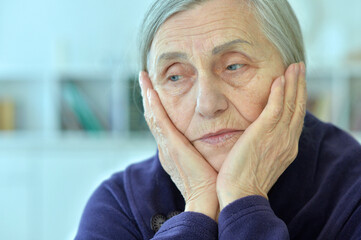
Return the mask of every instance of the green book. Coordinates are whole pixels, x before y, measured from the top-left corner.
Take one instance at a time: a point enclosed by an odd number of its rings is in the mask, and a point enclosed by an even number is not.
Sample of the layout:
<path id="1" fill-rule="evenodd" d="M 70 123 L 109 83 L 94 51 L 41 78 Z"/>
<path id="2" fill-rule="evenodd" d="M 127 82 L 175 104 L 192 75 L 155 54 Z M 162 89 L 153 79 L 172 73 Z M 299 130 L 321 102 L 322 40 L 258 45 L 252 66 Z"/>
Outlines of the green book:
<path id="1" fill-rule="evenodd" d="M 85 98 L 84 94 L 79 90 L 78 86 L 73 82 L 68 81 L 64 85 L 64 98 L 69 105 L 73 110 L 79 122 L 86 131 L 94 132 L 101 131 L 105 130 L 100 121 L 96 116 L 94 112 L 90 107 Z"/>

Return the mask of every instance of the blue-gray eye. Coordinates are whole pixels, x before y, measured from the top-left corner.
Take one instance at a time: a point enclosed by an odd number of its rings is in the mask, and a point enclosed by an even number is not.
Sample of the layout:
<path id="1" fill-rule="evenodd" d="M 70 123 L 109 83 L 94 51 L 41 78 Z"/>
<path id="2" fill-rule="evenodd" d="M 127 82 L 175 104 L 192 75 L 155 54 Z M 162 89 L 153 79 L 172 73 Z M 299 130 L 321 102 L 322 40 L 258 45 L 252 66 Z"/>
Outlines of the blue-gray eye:
<path id="1" fill-rule="evenodd" d="M 170 76 L 170 80 L 174 82 L 175 82 L 181 79 L 181 76 L 179 75 L 172 75 L 174 76 Z"/>
<path id="2" fill-rule="evenodd" d="M 227 66 L 227 70 L 234 71 L 238 69 L 239 69 L 245 65 L 243 64 L 234 64 Z"/>

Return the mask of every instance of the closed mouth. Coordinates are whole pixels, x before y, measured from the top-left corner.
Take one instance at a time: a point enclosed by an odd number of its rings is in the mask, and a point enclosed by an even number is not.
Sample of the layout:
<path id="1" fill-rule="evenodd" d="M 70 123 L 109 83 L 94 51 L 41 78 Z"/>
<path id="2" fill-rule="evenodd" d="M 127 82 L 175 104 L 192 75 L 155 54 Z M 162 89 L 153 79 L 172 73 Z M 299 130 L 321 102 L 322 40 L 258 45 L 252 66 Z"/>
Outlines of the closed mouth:
<path id="1" fill-rule="evenodd" d="M 226 142 L 227 141 L 238 135 L 242 132 L 243 132 L 242 130 L 228 129 L 224 129 L 214 133 L 210 133 L 205 135 L 201 138 L 199 140 L 206 143 L 210 144 L 215 145 Z"/>

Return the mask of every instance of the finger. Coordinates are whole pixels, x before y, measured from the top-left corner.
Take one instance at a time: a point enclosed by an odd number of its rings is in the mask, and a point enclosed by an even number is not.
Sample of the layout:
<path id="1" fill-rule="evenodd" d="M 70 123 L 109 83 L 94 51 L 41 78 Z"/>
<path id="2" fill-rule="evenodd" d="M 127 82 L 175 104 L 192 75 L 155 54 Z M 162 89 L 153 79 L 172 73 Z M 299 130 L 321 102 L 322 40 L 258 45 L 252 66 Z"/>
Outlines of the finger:
<path id="1" fill-rule="evenodd" d="M 298 129 L 298 132 L 300 136 L 303 127 L 304 119 L 306 113 L 307 93 L 306 75 L 305 64 L 301 62 L 300 67 L 300 73 L 298 81 L 297 94 L 296 99 L 295 112 L 293 117 L 291 121 L 291 126 L 290 124 L 291 129 Z"/>
<path id="2" fill-rule="evenodd" d="M 144 110 L 144 116 L 149 127 L 158 144 L 162 144 L 164 146 L 165 141 L 172 141 L 173 145 L 177 145 L 179 148 L 181 143 L 190 148 L 191 144 L 187 138 L 174 126 L 162 104 L 158 94 L 153 88 L 151 80 L 146 72 L 141 72 L 139 80 L 142 90 Z"/>
<path id="3" fill-rule="evenodd" d="M 156 121 L 156 117 L 150 106 L 149 97 L 149 89 L 153 89 L 153 86 L 151 81 L 147 72 L 143 71 L 139 73 L 139 83 L 141 88 L 142 100 L 143 98 L 144 116 L 146 121 L 150 129 L 154 136 L 162 134 L 161 133 L 161 129 L 157 126 L 158 124 Z"/>
<path id="4" fill-rule="evenodd" d="M 166 137 L 170 137 L 171 133 L 178 132 L 178 131 L 173 124 L 170 119 L 163 106 L 157 93 L 154 89 L 148 88 L 147 93 L 147 100 L 149 105 L 149 109 L 151 112 L 151 120 L 153 124 L 162 129 L 162 131 L 165 136 Z"/>
<path id="5" fill-rule="evenodd" d="M 285 94 L 284 107 L 281 121 L 288 126 L 289 126 L 293 115 L 294 115 L 296 103 L 296 99 L 298 84 L 297 85 L 298 82 L 300 66 L 298 63 L 295 63 L 290 65 L 286 71 L 285 76 Z"/>
<path id="6" fill-rule="evenodd" d="M 147 89 L 149 88 L 153 88 L 151 81 L 148 75 L 145 71 L 141 71 L 139 74 L 139 84 L 141 89 L 141 93 L 143 102 L 144 111 L 146 112 L 146 109 L 148 109 L 147 94 Z"/>
<path id="7" fill-rule="evenodd" d="M 141 71 L 139 74 L 139 84 L 141 89 L 142 101 L 143 99 L 144 115 L 145 119 L 153 135 L 156 139 L 156 140 L 159 144 L 160 142 L 163 137 L 163 133 L 161 128 L 159 127 L 160 125 L 157 121 L 157 119 L 154 113 L 151 108 L 150 103 L 149 91 L 153 88 L 151 81 L 148 75 L 145 71 Z"/>
<path id="8" fill-rule="evenodd" d="M 142 70 L 139 74 L 139 82 L 141 89 L 146 91 L 147 88 L 153 88 L 152 82 L 151 81 L 149 77 L 147 72 L 143 71 Z"/>
<path id="9" fill-rule="evenodd" d="M 153 89 L 148 88 L 147 95 L 149 106 L 151 113 L 151 119 L 147 121 L 152 133 L 156 140 L 160 151 L 166 151 L 167 155 L 171 156 L 176 165 L 181 166 L 189 172 L 193 170 L 198 168 L 200 163 L 204 165 L 205 161 L 200 154 L 183 134 L 175 127 L 173 123 L 170 119 L 164 108 L 156 91 Z M 166 164 L 168 169 L 170 170 L 175 166 L 167 166 L 170 164 L 162 163 Z M 194 160 L 196 159 L 203 159 L 201 162 Z M 181 154 L 182 155 L 187 157 L 180 157 Z M 205 166 L 203 165 L 202 169 L 205 169 Z M 179 162 L 180 158 L 183 159 Z M 188 156 L 193 156 L 191 158 Z M 172 156 L 171 151 L 173 154 Z"/>
<path id="10" fill-rule="evenodd" d="M 272 131 L 277 124 L 281 118 L 283 110 L 284 99 L 285 77 L 281 76 L 274 81 L 271 88 L 271 92 L 266 106 L 256 121 L 258 121 L 261 123 L 259 124 L 261 128 L 266 128 L 270 131 Z"/>

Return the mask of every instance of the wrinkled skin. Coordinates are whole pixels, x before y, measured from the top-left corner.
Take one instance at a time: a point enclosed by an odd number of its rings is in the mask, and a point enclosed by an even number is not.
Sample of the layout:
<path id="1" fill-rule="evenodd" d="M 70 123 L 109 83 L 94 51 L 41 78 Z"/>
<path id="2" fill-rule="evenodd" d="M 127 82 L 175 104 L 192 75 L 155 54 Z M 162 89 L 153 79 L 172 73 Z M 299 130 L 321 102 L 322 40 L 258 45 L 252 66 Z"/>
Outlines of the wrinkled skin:
<path id="1" fill-rule="evenodd" d="M 163 24 L 157 33 L 152 44 L 149 59 L 148 73 L 142 72 L 139 79 L 142 90 L 145 117 L 158 145 L 160 162 L 182 194 L 186 202 L 185 211 L 194 211 L 203 213 L 214 219 L 225 206 L 239 198 L 251 195 L 260 195 L 266 198 L 269 191 L 279 177 L 297 156 L 299 138 L 302 131 L 307 96 L 305 77 L 305 64 L 297 63 L 284 67 L 279 53 L 263 35 L 251 11 L 237 0 L 212 0 L 185 12 L 174 15 Z M 221 129 L 232 129 L 237 130 L 236 134 L 217 144 L 210 144 L 200 139 L 203 135 L 216 132 Z"/>

